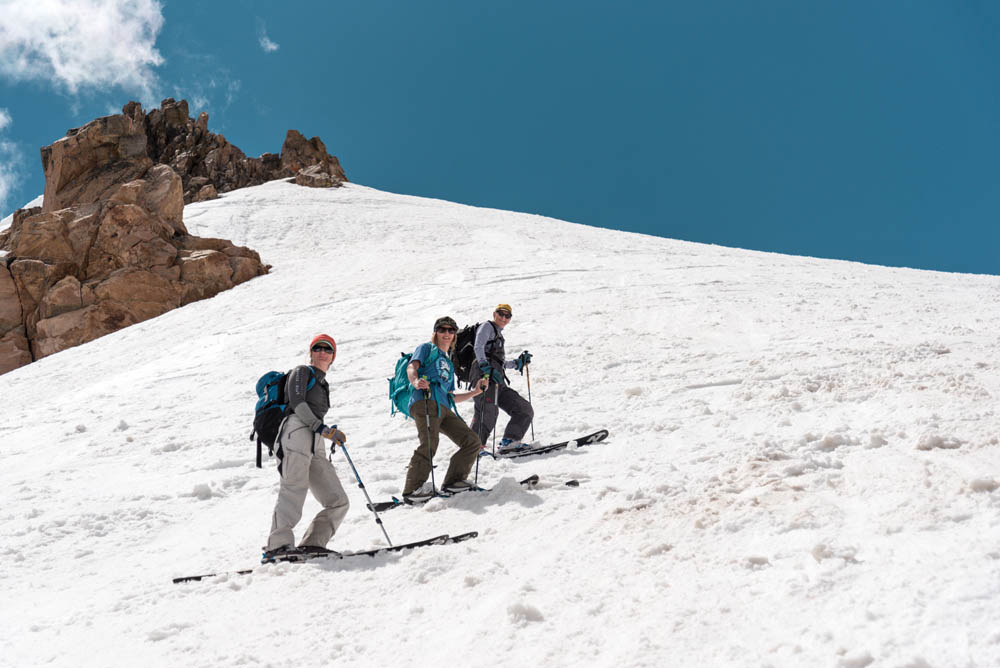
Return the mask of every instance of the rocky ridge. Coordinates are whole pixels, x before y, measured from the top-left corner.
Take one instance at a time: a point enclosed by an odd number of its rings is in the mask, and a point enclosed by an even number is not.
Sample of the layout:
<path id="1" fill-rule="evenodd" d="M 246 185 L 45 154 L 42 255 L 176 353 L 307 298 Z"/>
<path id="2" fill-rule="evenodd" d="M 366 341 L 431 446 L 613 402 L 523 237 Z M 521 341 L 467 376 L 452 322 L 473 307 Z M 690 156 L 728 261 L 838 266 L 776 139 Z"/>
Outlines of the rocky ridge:
<path id="1" fill-rule="evenodd" d="M 248 158 L 222 136 L 207 131 L 208 114 L 201 113 L 196 121 L 188 117 L 187 102 L 168 99 L 147 115 L 138 103 L 129 102 L 120 114 L 96 119 L 41 150 L 45 182 L 43 206 L 15 212 L 10 228 L 0 233 L 0 373 L 218 293 L 268 271 L 255 251 L 223 240 L 190 236 L 183 222 L 184 203 L 214 198 L 221 193 L 283 177 L 314 187 L 333 187 L 347 180 L 337 158 L 329 155 L 319 137 L 308 140 L 294 129 L 288 131 L 281 153 Z"/>

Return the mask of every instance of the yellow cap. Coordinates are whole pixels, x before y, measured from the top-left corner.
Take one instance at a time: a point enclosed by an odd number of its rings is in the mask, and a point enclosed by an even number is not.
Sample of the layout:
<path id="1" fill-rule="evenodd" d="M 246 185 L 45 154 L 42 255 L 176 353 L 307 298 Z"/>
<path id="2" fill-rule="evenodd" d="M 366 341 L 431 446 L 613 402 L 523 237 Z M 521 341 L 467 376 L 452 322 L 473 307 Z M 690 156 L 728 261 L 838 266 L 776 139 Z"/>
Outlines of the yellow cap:
<path id="1" fill-rule="evenodd" d="M 502 311 L 500 310 L 506 311 L 510 313 L 512 313 L 512 309 L 510 305 L 502 303 L 496 306 L 495 311 Z"/>

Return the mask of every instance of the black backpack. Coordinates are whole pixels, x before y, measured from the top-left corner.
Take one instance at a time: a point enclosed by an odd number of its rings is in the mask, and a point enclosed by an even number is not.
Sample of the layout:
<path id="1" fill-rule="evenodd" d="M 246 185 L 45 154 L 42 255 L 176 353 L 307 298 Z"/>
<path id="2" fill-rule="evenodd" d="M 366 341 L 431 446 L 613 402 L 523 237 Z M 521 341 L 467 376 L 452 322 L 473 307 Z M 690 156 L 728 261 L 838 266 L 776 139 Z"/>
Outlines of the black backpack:
<path id="1" fill-rule="evenodd" d="M 464 327 L 457 333 L 456 340 L 451 357 L 457 380 L 470 385 L 472 370 L 476 364 L 474 348 L 476 333 L 480 323 L 476 323 Z"/>
<path id="2" fill-rule="evenodd" d="M 456 341 L 451 357 L 457 380 L 471 386 L 473 371 L 477 366 L 474 349 L 476 333 L 481 323 L 476 323 L 462 328 L 457 334 Z M 496 324 L 490 323 L 496 330 Z"/>
<path id="3" fill-rule="evenodd" d="M 255 407 L 252 431 L 249 438 L 252 442 L 256 434 L 257 439 L 256 456 L 256 468 L 262 468 L 262 444 L 268 447 L 269 456 L 273 456 L 275 443 L 282 422 L 288 413 L 287 400 L 285 396 L 285 386 L 289 371 L 284 373 L 271 370 L 259 378 L 256 384 L 256 391 L 258 398 Z M 307 391 L 317 382 L 314 374 L 307 385 Z"/>

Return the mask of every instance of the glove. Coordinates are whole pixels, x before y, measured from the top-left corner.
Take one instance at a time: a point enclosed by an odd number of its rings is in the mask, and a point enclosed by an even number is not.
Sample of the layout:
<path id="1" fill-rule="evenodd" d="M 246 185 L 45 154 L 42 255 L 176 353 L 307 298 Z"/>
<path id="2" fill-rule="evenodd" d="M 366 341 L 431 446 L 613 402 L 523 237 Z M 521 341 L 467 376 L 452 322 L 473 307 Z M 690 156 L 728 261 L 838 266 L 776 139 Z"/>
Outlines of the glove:
<path id="1" fill-rule="evenodd" d="M 479 368 L 484 378 L 489 378 L 492 371 L 491 365 L 486 361 L 479 363 Z"/>
<path id="2" fill-rule="evenodd" d="M 515 360 L 515 369 L 518 371 L 522 371 L 524 367 L 530 363 L 532 356 L 528 351 L 523 351 Z"/>
<path id="3" fill-rule="evenodd" d="M 335 426 L 330 427 L 323 425 L 319 432 L 322 437 L 332 441 L 332 449 L 335 449 L 336 445 L 341 445 L 346 442 L 346 435 Z"/>

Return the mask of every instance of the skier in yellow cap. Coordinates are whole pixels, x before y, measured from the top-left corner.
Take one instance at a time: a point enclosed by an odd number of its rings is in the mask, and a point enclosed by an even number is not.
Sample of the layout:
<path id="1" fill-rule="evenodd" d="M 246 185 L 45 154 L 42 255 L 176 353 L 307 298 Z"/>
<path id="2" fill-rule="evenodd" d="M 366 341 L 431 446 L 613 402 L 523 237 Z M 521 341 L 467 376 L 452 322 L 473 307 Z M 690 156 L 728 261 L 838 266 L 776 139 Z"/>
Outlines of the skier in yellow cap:
<path id="1" fill-rule="evenodd" d="M 525 350 L 514 360 L 505 360 L 505 342 L 502 332 L 512 319 L 512 309 L 509 304 L 499 303 L 494 311 L 492 320 L 482 323 L 476 331 L 474 347 L 477 366 L 472 369 L 471 381 L 474 385 L 479 378 L 486 377 L 490 384 L 485 392 L 475 398 L 475 409 L 471 428 L 479 436 L 481 443 L 485 444 L 497 421 L 499 410 L 504 410 L 510 417 L 496 454 L 503 455 L 530 449 L 530 445 L 523 443 L 523 438 L 533 419 L 533 410 L 531 404 L 509 386 L 503 369 L 514 369 L 521 372 L 530 362 L 531 354 Z"/>

